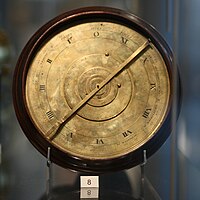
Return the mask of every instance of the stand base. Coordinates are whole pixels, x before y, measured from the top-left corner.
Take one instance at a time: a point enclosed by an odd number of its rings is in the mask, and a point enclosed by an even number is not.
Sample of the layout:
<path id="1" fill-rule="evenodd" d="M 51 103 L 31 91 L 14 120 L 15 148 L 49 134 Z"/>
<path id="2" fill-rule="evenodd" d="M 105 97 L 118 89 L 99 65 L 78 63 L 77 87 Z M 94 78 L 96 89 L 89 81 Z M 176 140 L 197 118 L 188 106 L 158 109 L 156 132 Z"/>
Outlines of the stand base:
<path id="1" fill-rule="evenodd" d="M 99 176 L 80 176 L 80 199 L 95 199 L 95 200 L 99 199 L 99 192 L 100 194 L 99 187 Z M 51 161 L 51 149 L 52 148 L 48 147 L 47 155 L 46 168 L 47 166 L 46 185 L 46 199 L 50 200 L 53 194 L 52 182 L 52 171 L 53 165 Z M 143 162 L 140 166 L 140 179 L 141 183 L 140 195 L 140 199 L 144 199 L 144 195 L 145 179 L 145 166 L 147 162 L 146 150 L 144 150 L 143 153 Z M 112 184 L 119 184 L 120 187 L 120 182 L 115 183 L 115 182 L 112 183 L 112 179 L 111 181 L 111 185 Z M 128 195 L 126 193 L 122 195 Z M 112 192 L 114 191 L 110 191 L 108 192 Z M 130 199 L 132 198 L 130 195 Z M 114 192 L 117 193 L 117 192 L 118 191 Z M 66 190 L 67 192 L 67 187 Z"/>

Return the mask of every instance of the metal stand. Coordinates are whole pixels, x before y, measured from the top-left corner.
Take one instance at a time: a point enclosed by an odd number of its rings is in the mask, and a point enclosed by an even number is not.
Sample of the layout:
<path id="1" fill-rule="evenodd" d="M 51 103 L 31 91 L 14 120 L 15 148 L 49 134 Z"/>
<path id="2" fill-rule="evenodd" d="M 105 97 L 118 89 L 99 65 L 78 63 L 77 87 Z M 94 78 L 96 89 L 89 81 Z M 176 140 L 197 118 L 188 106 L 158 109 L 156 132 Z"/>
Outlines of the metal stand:
<path id="1" fill-rule="evenodd" d="M 80 179 L 81 184 L 80 187 L 80 199 L 98 199 L 99 195 L 99 176 L 81 176 Z M 46 171 L 47 169 L 46 180 L 46 199 L 49 200 L 52 198 L 52 169 L 53 165 L 51 161 L 51 149 L 52 148 L 48 147 L 47 154 Z"/>
<path id="2" fill-rule="evenodd" d="M 145 180 L 145 166 L 147 162 L 146 150 L 143 150 L 143 162 L 144 163 L 140 164 L 141 172 L 141 199 L 144 200 L 144 194 Z"/>
<path id="3" fill-rule="evenodd" d="M 80 176 L 80 199 L 93 199 L 98 200 L 99 198 L 99 176 Z M 51 160 L 51 148 L 49 147 L 48 146 L 46 168 L 47 169 L 46 182 L 46 199 L 49 200 L 51 199 L 52 195 L 52 168 L 53 166 Z M 141 176 L 141 186 L 140 199 L 143 200 L 144 200 L 145 186 L 145 166 L 147 162 L 147 158 L 146 151 L 145 149 L 143 152 L 143 162 L 144 163 L 140 164 Z"/>
<path id="4" fill-rule="evenodd" d="M 49 147 L 48 146 L 47 157 L 47 169 L 46 184 L 46 196 L 48 200 L 50 200 L 51 195 L 52 179 L 52 163 L 50 159 L 51 152 L 51 148 Z"/>
<path id="5" fill-rule="evenodd" d="M 2 162 L 2 146 L 0 142 L 0 166 Z"/>
<path id="6" fill-rule="evenodd" d="M 0 67 L 0 133 L 1 131 L 1 127 L 2 129 L 1 124 L 1 100 L 2 102 L 1 97 L 1 73 L 2 75 L 1 71 L 2 71 Z M 2 162 L 2 145 L 0 142 L 0 166 Z M 0 137 L 0 139 L 1 139 L 1 138 Z"/>

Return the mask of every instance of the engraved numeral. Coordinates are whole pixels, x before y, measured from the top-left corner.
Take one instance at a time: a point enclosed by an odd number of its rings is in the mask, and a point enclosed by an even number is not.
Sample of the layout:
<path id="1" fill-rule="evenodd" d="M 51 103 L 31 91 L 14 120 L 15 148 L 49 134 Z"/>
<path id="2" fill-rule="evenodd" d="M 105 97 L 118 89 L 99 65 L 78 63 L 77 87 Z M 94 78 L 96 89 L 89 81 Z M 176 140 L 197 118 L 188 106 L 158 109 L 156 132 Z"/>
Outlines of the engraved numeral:
<path id="1" fill-rule="evenodd" d="M 51 59 L 47 59 L 47 61 L 50 65 L 52 62 L 52 60 Z"/>
<path id="2" fill-rule="evenodd" d="M 151 83 L 150 86 L 151 91 L 152 90 L 156 88 L 156 84 L 155 83 Z"/>
<path id="3" fill-rule="evenodd" d="M 45 85 L 40 85 L 39 91 L 40 90 L 41 91 L 45 91 L 46 87 Z"/>
<path id="4" fill-rule="evenodd" d="M 71 132 L 66 135 L 67 137 L 68 142 L 69 141 L 72 140 L 73 136 L 73 133 Z"/>
<path id="5" fill-rule="evenodd" d="M 142 116 L 145 118 L 149 118 L 148 117 L 151 111 L 151 108 L 147 108 L 144 112 Z"/>
<path id="6" fill-rule="evenodd" d="M 54 118 L 54 115 L 52 111 L 48 111 L 47 113 L 46 111 L 46 114 L 49 119 L 49 120 Z"/>
<path id="7" fill-rule="evenodd" d="M 133 133 L 129 130 L 126 131 L 121 134 L 125 137 L 129 136 L 129 135 Z"/>
<path id="8" fill-rule="evenodd" d="M 96 142 L 96 144 L 104 144 L 104 141 L 101 139 L 97 139 Z"/>
<path id="9" fill-rule="evenodd" d="M 124 37 L 120 37 L 122 38 L 122 43 L 127 44 L 128 40 L 128 39 Z"/>
<path id="10" fill-rule="evenodd" d="M 145 58 L 143 62 L 145 64 L 147 60 L 147 58 Z"/>
<path id="11" fill-rule="evenodd" d="M 72 36 L 67 39 L 67 40 L 70 45 L 72 42 Z"/>

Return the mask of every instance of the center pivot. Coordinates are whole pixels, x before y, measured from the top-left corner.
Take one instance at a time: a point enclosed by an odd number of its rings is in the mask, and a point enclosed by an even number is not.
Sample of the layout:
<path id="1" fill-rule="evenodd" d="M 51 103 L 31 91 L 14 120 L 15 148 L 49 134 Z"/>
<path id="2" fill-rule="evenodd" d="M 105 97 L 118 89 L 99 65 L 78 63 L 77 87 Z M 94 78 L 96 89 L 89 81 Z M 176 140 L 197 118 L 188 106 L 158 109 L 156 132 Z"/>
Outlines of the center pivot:
<path id="1" fill-rule="evenodd" d="M 72 109 L 75 107 L 83 100 L 94 91 L 98 91 L 88 100 L 84 104 L 81 108 L 77 113 L 77 115 L 84 118 L 84 119 L 96 121 L 103 121 L 107 120 L 112 119 L 118 116 L 126 109 L 134 94 L 134 85 L 128 70 L 123 71 L 115 77 L 114 77 L 102 87 L 102 83 L 108 78 L 119 65 L 118 61 L 111 57 L 105 63 L 100 54 L 95 55 L 91 54 L 77 60 L 70 67 L 65 76 L 63 83 L 63 93 L 62 93 L 65 98 L 68 107 Z"/>
<path id="2" fill-rule="evenodd" d="M 83 99 L 84 97 L 95 89 L 99 89 L 101 83 L 110 73 L 109 71 L 102 67 L 95 67 L 85 72 L 80 76 L 79 80 L 78 89 L 80 97 Z M 99 107 L 104 106 L 110 103 L 116 98 L 118 92 L 118 88 L 115 79 L 107 84 L 96 93 L 93 98 L 91 98 L 88 102 L 88 104 L 95 107 Z"/>

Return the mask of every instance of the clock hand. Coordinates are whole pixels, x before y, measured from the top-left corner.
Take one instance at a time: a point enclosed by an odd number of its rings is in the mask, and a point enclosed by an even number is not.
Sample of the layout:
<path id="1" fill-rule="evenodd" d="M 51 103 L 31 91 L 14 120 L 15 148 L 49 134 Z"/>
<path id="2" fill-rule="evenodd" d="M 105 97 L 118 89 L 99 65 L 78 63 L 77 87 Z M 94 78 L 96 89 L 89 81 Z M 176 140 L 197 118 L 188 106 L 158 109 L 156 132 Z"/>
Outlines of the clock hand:
<path id="1" fill-rule="evenodd" d="M 118 74 L 126 67 L 137 59 L 140 54 L 145 51 L 148 46 L 149 46 L 151 41 L 150 42 L 150 39 L 143 44 L 127 59 L 114 71 L 103 81 L 99 84 L 98 83 L 97 87 L 78 103 L 62 120 L 62 121 L 57 122 L 47 133 L 46 136 L 51 140 L 53 140 L 60 132 L 67 122 L 81 107 L 85 105 L 85 103 L 89 101 L 94 95 Z M 57 128 L 56 132 L 54 134 L 53 131 Z"/>

